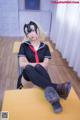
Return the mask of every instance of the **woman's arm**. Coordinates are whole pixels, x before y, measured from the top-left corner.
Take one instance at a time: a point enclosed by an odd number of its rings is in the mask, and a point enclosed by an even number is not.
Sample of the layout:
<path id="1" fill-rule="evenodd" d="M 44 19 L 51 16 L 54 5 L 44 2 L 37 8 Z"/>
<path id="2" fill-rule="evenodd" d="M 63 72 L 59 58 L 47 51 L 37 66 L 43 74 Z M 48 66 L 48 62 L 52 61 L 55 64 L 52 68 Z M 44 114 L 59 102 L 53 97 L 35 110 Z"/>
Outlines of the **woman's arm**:
<path id="1" fill-rule="evenodd" d="M 32 63 L 28 62 L 28 61 L 25 56 L 21 56 L 20 55 L 19 60 L 20 67 L 25 68 L 26 65 L 30 65 L 35 66 L 36 64 L 40 64 L 41 65 L 45 68 L 47 68 L 48 65 L 50 60 L 47 58 L 45 58 L 43 62 L 37 63 Z"/>
<path id="2" fill-rule="evenodd" d="M 44 61 L 39 63 L 41 65 L 45 68 L 47 68 L 50 61 L 50 59 L 46 58 L 45 57 Z"/>

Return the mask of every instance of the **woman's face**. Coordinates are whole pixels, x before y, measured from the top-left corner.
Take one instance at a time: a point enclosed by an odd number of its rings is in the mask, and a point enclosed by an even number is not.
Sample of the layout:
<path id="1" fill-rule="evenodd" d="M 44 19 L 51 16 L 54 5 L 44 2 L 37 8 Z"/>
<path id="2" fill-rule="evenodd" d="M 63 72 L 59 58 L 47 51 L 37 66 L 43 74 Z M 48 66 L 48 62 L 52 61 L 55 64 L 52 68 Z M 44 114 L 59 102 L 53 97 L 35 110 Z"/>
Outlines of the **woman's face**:
<path id="1" fill-rule="evenodd" d="M 38 40 L 38 34 L 34 31 L 30 31 L 32 32 L 28 33 L 27 37 L 31 40 L 34 41 Z"/>

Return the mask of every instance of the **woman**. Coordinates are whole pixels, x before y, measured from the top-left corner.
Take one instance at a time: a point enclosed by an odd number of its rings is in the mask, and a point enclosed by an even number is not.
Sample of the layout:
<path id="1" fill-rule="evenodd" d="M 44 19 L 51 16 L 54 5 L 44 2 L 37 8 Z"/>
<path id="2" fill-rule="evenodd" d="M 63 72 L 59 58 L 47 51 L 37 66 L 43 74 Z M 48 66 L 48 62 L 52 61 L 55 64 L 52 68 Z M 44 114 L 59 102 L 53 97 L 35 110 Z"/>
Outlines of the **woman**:
<path id="1" fill-rule="evenodd" d="M 58 84 L 52 83 L 49 75 L 46 69 L 48 65 L 51 58 L 51 54 L 47 45 L 42 42 L 40 42 L 39 37 L 39 29 L 37 25 L 37 24 L 32 21 L 30 21 L 29 24 L 25 24 L 24 27 L 24 32 L 26 36 L 29 40 L 29 41 L 24 42 L 21 44 L 18 56 L 19 56 L 19 63 L 21 68 L 22 66 L 23 70 L 23 71 L 18 80 L 17 84 L 17 88 L 20 89 L 24 86 L 22 85 L 21 81 L 21 79 L 22 75 L 25 79 L 25 80 L 32 81 L 32 83 L 38 86 L 43 89 L 44 89 L 44 93 L 47 100 L 51 103 L 53 107 L 55 112 L 58 113 L 62 111 L 62 107 L 60 103 L 60 97 L 63 97 L 61 98 L 66 99 L 68 96 L 70 91 L 71 85 L 71 84 L 72 83 L 68 82 L 62 84 Z"/>

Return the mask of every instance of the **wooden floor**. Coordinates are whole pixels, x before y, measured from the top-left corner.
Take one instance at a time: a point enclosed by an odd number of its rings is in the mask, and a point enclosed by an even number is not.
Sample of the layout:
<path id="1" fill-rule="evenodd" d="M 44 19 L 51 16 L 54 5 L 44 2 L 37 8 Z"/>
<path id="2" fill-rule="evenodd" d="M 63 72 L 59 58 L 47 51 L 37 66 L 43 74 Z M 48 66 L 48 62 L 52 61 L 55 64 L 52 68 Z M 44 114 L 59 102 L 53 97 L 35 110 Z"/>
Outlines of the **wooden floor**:
<path id="1" fill-rule="evenodd" d="M 19 38 L 9 38 L 5 37 L 7 38 L 0 38 L 0 111 L 1 109 L 4 93 L 4 91 L 7 90 L 16 89 L 16 85 L 18 74 L 17 56 L 16 54 L 13 54 L 12 50 L 14 42 L 16 41 L 14 40 L 19 40 Z M 66 61 L 62 59 L 61 55 L 57 50 L 56 51 L 54 46 L 53 44 L 54 52 L 52 54 L 52 59 L 50 65 L 49 63 L 48 71 L 50 75 L 52 82 L 60 83 L 69 80 L 71 81 L 72 85 L 76 92 L 80 99 L 80 78 L 78 78 L 75 72 L 73 72 L 72 68 L 69 68 L 67 63 Z"/>

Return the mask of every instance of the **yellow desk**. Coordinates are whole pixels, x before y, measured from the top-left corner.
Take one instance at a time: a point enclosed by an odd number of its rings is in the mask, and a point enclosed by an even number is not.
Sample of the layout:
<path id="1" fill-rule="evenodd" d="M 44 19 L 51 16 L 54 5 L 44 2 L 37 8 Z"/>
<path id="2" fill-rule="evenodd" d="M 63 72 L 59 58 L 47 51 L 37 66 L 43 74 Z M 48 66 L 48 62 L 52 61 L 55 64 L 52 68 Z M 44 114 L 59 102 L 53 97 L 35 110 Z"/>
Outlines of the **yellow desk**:
<path id="1" fill-rule="evenodd" d="M 33 88 L 29 89 L 15 90 L 9 90 L 5 92 L 4 98 L 3 102 L 2 111 L 9 111 L 9 115 L 10 119 L 8 120 L 80 120 L 80 101 L 77 96 L 73 89 L 72 88 L 69 96 L 67 100 L 66 101 L 61 99 L 61 103 L 63 107 L 63 112 L 59 114 L 55 114 L 52 107 L 46 100 L 44 96 L 44 92 L 41 89 L 37 88 Z"/>

